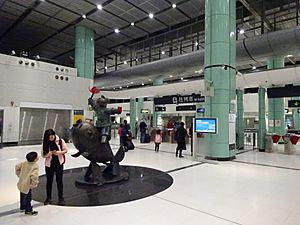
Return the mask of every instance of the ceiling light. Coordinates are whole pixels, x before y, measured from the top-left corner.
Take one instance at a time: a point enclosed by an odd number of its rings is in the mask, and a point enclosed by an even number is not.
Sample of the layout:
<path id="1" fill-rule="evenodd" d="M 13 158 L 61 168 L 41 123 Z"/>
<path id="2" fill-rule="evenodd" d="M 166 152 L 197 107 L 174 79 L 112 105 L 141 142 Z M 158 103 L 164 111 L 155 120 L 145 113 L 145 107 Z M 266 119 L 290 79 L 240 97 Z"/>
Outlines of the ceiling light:
<path id="1" fill-rule="evenodd" d="M 185 78 L 181 77 L 181 81 L 182 80 Z"/>
<path id="2" fill-rule="evenodd" d="M 246 33 L 245 32 L 245 30 L 243 29 L 239 29 L 239 33 L 242 34 Z"/>
<path id="3" fill-rule="evenodd" d="M 143 83 L 140 85 L 144 86 L 144 83 Z"/>
<path id="4" fill-rule="evenodd" d="M 97 9 L 102 10 L 102 6 L 103 5 L 99 4 L 97 5 Z"/>
<path id="5" fill-rule="evenodd" d="M 126 87 L 128 88 L 130 86 L 127 85 Z"/>
<path id="6" fill-rule="evenodd" d="M 197 42 L 195 42 L 195 46 L 198 46 L 200 44 Z"/>
<path id="7" fill-rule="evenodd" d="M 104 67 L 106 71 L 108 68 L 106 65 L 105 67 Z"/>
<path id="8" fill-rule="evenodd" d="M 40 56 L 38 55 L 37 54 L 35 58 L 37 59 L 35 60 L 38 60 L 40 59 Z"/>
<path id="9" fill-rule="evenodd" d="M 136 58 L 135 61 L 138 61 L 138 58 Z"/>
<path id="10" fill-rule="evenodd" d="M 122 86 L 120 86 L 119 89 L 122 89 Z"/>
<path id="11" fill-rule="evenodd" d="M 161 51 L 161 54 L 164 55 L 165 55 L 165 51 Z"/>
<path id="12" fill-rule="evenodd" d="M 174 77 L 172 76 L 174 75 L 169 75 L 170 78 Z"/>
<path id="13" fill-rule="evenodd" d="M 85 14 L 81 16 L 83 17 L 81 18 L 86 19 L 86 15 Z"/>
<path id="14" fill-rule="evenodd" d="M 148 79 L 148 81 L 153 81 L 150 79 Z"/>
<path id="15" fill-rule="evenodd" d="M 235 33 L 233 31 L 230 33 L 230 37 L 233 37 Z"/>
<path id="16" fill-rule="evenodd" d="M 133 82 L 130 83 L 133 84 Z"/>
<path id="17" fill-rule="evenodd" d="M 256 68 L 256 66 L 253 66 L 252 69 L 255 70 Z"/>
<path id="18" fill-rule="evenodd" d="M 15 55 L 16 54 L 15 50 L 12 50 L 11 53 L 11 55 Z"/>
<path id="19" fill-rule="evenodd" d="M 293 57 L 293 55 L 288 55 L 285 57 L 289 57 L 287 58 L 292 57 Z"/>
<path id="20" fill-rule="evenodd" d="M 120 32 L 118 28 L 114 29 L 115 34 L 116 33 L 119 33 Z"/>
<path id="21" fill-rule="evenodd" d="M 96 68 L 97 73 L 99 70 L 99 68 Z"/>
<path id="22" fill-rule="evenodd" d="M 176 4 L 172 4 L 172 8 L 176 8 L 178 6 Z"/>
<path id="23" fill-rule="evenodd" d="M 149 18 L 151 18 L 151 20 L 154 16 L 154 14 L 153 13 L 149 13 Z"/>
<path id="24" fill-rule="evenodd" d="M 136 24 L 133 22 L 131 22 L 131 26 L 134 26 Z"/>
<path id="25" fill-rule="evenodd" d="M 124 62 L 125 66 L 127 63 L 126 59 Z"/>

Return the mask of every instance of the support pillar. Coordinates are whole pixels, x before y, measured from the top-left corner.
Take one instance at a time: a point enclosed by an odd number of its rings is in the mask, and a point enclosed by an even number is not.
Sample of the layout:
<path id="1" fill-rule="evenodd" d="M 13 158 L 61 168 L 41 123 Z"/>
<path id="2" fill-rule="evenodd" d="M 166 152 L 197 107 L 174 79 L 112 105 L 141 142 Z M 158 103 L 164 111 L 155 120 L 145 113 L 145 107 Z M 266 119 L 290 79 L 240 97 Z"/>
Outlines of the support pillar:
<path id="1" fill-rule="evenodd" d="M 205 7 L 205 68 L 204 75 L 205 79 L 214 89 L 214 96 L 206 96 L 205 103 L 206 117 L 216 117 L 218 120 L 218 134 L 205 134 L 205 158 L 209 159 L 224 160 L 231 160 L 235 158 L 235 111 L 236 89 L 236 43 L 235 39 L 236 25 L 236 0 L 205 0 Z M 229 143 L 233 140 L 234 143 Z"/>
<path id="2" fill-rule="evenodd" d="M 284 102 L 284 98 L 272 98 L 268 100 L 269 108 L 269 121 L 268 132 L 273 133 L 275 133 L 281 136 L 285 133 L 285 117 Z M 275 58 L 268 61 L 268 65 L 267 66 L 269 70 L 274 69 L 284 68 L 284 58 Z"/>
<path id="3" fill-rule="evenodd" d="M 300 130 L 300 112 L 299 114 L 298 109 L 300 109 L 300 108 L 294 108 L 293 111 L 294 127 L 295 130 Z M 300 100 L 300 97 L 293 97 L 292 100 Z"/>
<path id="4" fill-rule="evenodd" d="M 259 122 L 258 139 L 258 145 L 259 151 L 265 152 L 265 142 L 266 128 L 265 103 L 265 88 L 260 87 L 258 91 L 259 101 Z"/>
<path id="5" fill-rule="evenodd" d="M 144 100 L 143 98 L 138 98 L 138 107 L 137 111 L 138 109 L 137 116 L 137 120 L 140 121 L 143 119 L 143 113 L 141 112 L 143 108 Z"/>
<path id="6" fill-rule="evenodd" d="M 244 149 L 244 111 L 243 100 L 244 90 L 237 89 L 237 116 L 236 121 L 237 137 L 236 141 L 237 141 L 236 145 L 237 149 Z"/>
<path id="7" fill-rule="evenodd" d="M 154 129 L 155 128 L 157 127 L 157 121 L 160 114 L 161 116 L 161 113 L 159 112 L 155 112 L 155 105 L 153 101 L 153 119 L 152 124 Z M 155 86 L 162 85 L 163 83 L 163 79 L 156 79 L 153 81 L 153 85 Z"/>
<path id="8" fill-rule="evenodd" d="M 91 79 L 94 79 L 95 69 L 94 56 L 95 52 L 94 47 L 94 32 L 92 29 L 82 26 L 76 26 L 75 33 L 76 34 L 75 41 L 75 66 L 77 69 L 78 75 L 79 77 L 83 77 Z"/>
<path id="9" fill-rule="evenodd" d="M 136 100 L 133 98 L 131 98 L 130 101 L 130 125 L 132 136 L 133 137 L 135 138 L 136 131 L 134 130 L 136 130 L 135 126 L 136 118 Z"/>

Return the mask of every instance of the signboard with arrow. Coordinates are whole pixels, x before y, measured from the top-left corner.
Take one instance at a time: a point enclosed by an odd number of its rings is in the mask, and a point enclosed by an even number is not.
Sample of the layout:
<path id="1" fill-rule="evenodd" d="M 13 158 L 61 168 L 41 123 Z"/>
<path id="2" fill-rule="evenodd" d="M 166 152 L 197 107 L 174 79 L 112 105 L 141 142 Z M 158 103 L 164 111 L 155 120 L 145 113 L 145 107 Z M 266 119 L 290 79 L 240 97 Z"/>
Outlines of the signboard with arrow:
<path id="1" fill-rule="evenodd" d="M 300 107 L 300 100 L 289 100 L 288 103 L 288 107 L 290 108 L 294 108 L 292 107 L 296 108 Z"/>

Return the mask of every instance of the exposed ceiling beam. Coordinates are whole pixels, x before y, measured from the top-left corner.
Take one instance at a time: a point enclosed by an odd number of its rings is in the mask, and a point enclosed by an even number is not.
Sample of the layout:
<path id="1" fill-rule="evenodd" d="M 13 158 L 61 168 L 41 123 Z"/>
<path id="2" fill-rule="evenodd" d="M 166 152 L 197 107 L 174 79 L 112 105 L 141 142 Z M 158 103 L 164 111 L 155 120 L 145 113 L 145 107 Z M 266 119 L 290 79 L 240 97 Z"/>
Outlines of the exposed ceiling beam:
<path id="1" fill-rule="evenodd" d="M 262 18 L 262 17 L 258 11 L 254 8 L 251 5 L 248 0 L 239 0 L 245 7 L 249 12 L 251 12 L 254 17 L 259 20 L 263 19 L 264 25 L 266 27 L 270 30 L 273 30 L 273 27 L 269 20 L 265 18 Z"/>

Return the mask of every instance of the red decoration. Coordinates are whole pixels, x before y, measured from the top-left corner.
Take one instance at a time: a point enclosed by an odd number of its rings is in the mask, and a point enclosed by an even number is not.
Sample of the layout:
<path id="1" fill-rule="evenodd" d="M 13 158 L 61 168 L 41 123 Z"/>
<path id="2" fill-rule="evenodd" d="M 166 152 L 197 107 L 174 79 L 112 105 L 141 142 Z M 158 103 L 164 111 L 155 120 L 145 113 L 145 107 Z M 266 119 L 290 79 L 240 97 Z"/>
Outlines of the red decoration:
<path id="1" fill-rule="evenodd" d="M 118 107 L 117 111 L 118 111 L 119 114 L 122 113 L 122 107 Z"/>
<path id="2" fill-rule="evenodd" d="M 100 89 L 97 89 L 95 86 L 89 89 L 89 90 L 92 94 L 96 94 L 100 92 Z"/>

